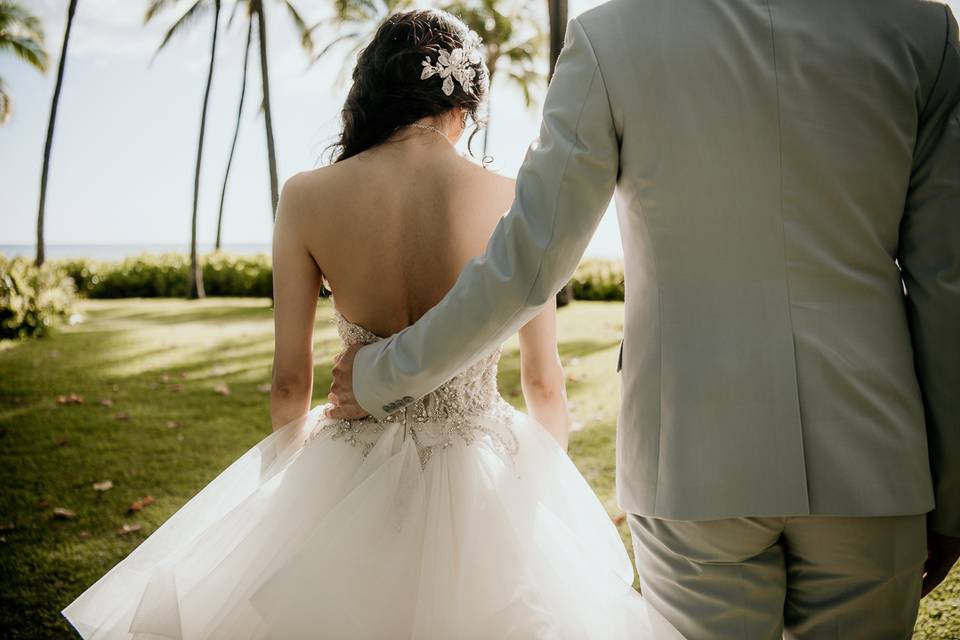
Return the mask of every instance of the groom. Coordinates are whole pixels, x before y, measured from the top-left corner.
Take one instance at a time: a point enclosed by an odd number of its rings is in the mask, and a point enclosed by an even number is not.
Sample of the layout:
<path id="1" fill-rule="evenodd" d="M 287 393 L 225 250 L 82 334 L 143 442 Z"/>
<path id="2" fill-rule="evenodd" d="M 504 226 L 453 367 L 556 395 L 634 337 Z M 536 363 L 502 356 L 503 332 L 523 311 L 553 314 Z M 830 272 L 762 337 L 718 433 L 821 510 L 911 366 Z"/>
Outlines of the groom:
<path id="1" fill-rule="evenodd" d="M 617 464 L 618 498 L 629 516 L 643 592 L 648 600 L 689 638 L 909 638 L 921 594 L 941 581 L 960 553 L 960 49 L 957 24 L 946 5 L 918 0 L 614 0 L 574 20 L 545 102 L 542 129 L 519 174 L 515 204 L 491 239 L 485 255 L 469 263 L 448 296 L 422 319 L 391 339 L 346 353 L 336 366 L 333 391 L 341 417 L 384 416 L 434 389 L 515 332 L 568 280 L 615 191 L 624 246 L 626 305 Z"/>

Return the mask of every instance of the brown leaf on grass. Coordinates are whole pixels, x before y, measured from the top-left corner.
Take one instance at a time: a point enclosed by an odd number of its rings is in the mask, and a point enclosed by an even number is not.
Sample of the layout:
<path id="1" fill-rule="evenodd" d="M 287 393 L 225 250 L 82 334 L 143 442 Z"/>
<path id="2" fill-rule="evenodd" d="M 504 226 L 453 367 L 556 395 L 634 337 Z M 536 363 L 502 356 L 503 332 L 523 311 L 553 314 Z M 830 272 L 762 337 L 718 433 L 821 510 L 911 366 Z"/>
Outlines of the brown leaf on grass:
<path id="1" fill-rule="evenodd" d="M 618 526 L 624 523 L 626 519 L 626 514 L 623 512 L 621 512 L 612 518 L 614 524 Z"/>
<path id="2" fill-rule="evenodd" d="M 57 404 L 61 405 L 76 404 L 84 404 L 84 397 L 74 392 L 72 392 L 67 395 L 58 395 L 56 399 Z"/>
<path id="3" fill-rule="evenodd" d="M 57 507 L 53 509 L 53 515 L 55 518 L 66 519 L 75 517 L 75 512 L 69 509 L 62 507 Z"/>
<path id="4" fill-rule="evenodd" d="M 108 398 L 105 398 L 100 400 L 100 405 L 106 407 L 112 407 L 114 403 L 112 399 Z"/>
<path id="5" fill-rule="evenodd" d="M 57 436 L 55 439 L 55 443 L 58 447 L 64 445 L 68 442 L 67 441 L 66 437 L 61 435 L 62 436 Z"/>
<path id="6" fill-rule="evenodd" d="M 178 428 L 182 425 L 181 421 L 177 420 L 169 420 L 165 422 L 168 429 L 174 429 Z"/>
<path id="7" fill-rule="evenodd" d="M 141 498 L 135 501 L 128 506 L 128 512 L 133 513 L 137 512 L 143 509 L 143 508 L 152 504 L 156 501 L 154 497 L 148 494 Z"/>
<path id="8" fill-rule="evenodd" d="M 102 492 L 113 488 L 113 484 L 111 480 L 103 480 L 105 481 L 95 482 L 92 484 L 92 488 L 96 491 Z"/>
<path id="9" fill-rule="evenodd" d="M 260 393 L 266 394 L 271 392 L 271 384 L 269 383 L 265 383 L 263 384 L 262 384 L 257 387 L 257 391 Z"/>
<path id="10" fill-rule="evenodd" d="M 142 526 L 140 523 L 125 523 L 121 528 L 117 530 L 117 535 L 126 535 L 140 530 Z"/>
<path id="11" fill-rule="evenodd" d="M 213 389 L 215 393 L 224 396 L 230 396 L 230 390 L 227 384 L 223 382 L 220 382 L 215 385 Z"/>
<path id="12" fill-rule="evenodd" d="M 129 421 L 131 417 L 129 413 L 125 412 L 119 412 L 113 415 L 116 420 L 123 421 Z"/>

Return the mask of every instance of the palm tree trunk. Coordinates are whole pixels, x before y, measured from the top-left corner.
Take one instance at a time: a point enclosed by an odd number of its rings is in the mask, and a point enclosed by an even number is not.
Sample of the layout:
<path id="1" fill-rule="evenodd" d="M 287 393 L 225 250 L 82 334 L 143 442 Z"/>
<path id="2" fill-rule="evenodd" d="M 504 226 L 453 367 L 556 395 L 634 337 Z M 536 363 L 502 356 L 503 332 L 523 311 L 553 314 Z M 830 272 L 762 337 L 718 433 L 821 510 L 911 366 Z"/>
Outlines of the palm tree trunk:
<path id="1" fill-rule="evenodd" d="M 548 0 L 548 9 L 550 28 L 550 60 L 548 81 L 553 76 L 558 58 L 562 49 L 565 37 L 566 24 L 568 19 L 568 0 Z"/>
<path id="2" fill-rule="evenodd" d="M 248 26 L 242 72 L 241 88 L 238 107 L 235 129 L 225 172 L 222 188 L 219 209 L 215 245 L 215 250 L 219 251 L 221 247 L 222 224 L 228 181 L 234 158 L 240 130 L 247 83 L 249 54 L 251 48 L 253 23 L 252 18 L 248 16 Z"/>
<path id="3" fill-rule="evenodd" d="M 270 104 L 270 97 L 266 34 L 266 27 L 263 2 L 259 0 L 255 0 L 254 7 L 258 22 L 258 33 L 264 113 L 270 177 L 271 197 L 271 216 L 275 218 L 279 198 L 276 153 L 272 122 L 272 114 Z"/>
<path id="4" fill-rule="evenodd" d="M 209 67 L 203 102 L 194 183 L 193 209 L 192 213 L 190 267 L 188 278 L 188 298 L 201 298 L 205 297 L 202 268 L 199 262 L 197 243 L 198 214 L 200 181 L 203 148 L 209 99 L 211 91 L 216 51 L 221 4 L 221 0 L 214 0 L 214 15 Z"/>
<path id="5" fill-rule="evenodd" d="M 52 101 L 44 150 L 37 221 L 36 253 L 35 264 L 40 267 L 45 260 L 44 224 L 46 193 L 55 123 L 65 70 L 65 66 L 72 25 L 79 0 L 70 0 L 68 7 L 65 31 L 58 68 L 58 72 Z"/>

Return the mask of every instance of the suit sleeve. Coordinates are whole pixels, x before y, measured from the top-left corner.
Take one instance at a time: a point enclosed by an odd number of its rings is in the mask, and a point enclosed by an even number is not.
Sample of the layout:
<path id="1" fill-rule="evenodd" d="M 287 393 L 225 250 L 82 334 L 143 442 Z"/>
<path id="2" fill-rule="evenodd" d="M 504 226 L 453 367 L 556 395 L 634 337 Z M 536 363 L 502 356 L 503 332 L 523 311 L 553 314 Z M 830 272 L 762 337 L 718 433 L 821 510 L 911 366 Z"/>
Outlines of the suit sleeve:
<path id="1" fill-rule="evenodd" d="M 519 173 L 514 204 L 496 228 L 483 255 L 469 262 L 446 297 L 413 325 L 389 339 L 364 347 L 356 356 L 353 377 L 354 393 L 360 405 L 373 416 L 383 417 L 431 391 L 497 347 L 536 313 L 570 278 L 612 197 L 619 168 L 619 144 L 599 64 L 583 27 L 575 18 L 569 25 L 565 44 L 546 98 L 539 140 L 530 147 Z"/>
<path id="2" fill-rule="evenodd" d="M 945 6 L 947 39 L 938 77 L 921 114 L 911 182 L 901 229 L 899 260 L 907 293 L 906 301 L 915 356 L 915 366 L 923 395 L 936 506 L 929 519 L 931 530 L 960 538 L 960 51 L 957 22 Z"/>

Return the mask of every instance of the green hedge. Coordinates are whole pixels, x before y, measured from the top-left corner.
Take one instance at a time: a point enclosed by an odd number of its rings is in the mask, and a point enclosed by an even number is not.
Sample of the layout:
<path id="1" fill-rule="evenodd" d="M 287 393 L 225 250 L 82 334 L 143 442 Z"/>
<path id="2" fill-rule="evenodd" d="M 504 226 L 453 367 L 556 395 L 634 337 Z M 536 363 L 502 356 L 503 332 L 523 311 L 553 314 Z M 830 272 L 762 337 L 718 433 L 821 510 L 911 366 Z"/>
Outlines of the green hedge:
<path id="1" fill-rule="evenodd" d="M 570 284 L 573 290 L 573 297 L 577 300 L 612 301 L 624 301 L 624 269 L 622 263 L 613 261 L 589 260 L 582 263 L 574 274 Z"/>
<path id="2" fill-rule="evenodd" d="M 119 261 L 98 261 L 87 259 L 66 259 L 58 262 L 73 279 L 80 293 L 91 298 L 160 297 L 178 297 L 186 295 L 189 264 L 189 255 L 170 253 L 160 255 L 144 254 Z M 266 297 L 272 295 L 272 268 L 269 256 L 262 254 L 248 256 L 214 253 L 201 256 L 205 294 L 213 296 Z"/>
<path id="3" fill-rule="evenodd" d="M 62 269 L 50 264 L 37 268 L 32 262 L 20 257 L 11 259 L 0 256 L 0 340 L 44 335 L 54 326 L 69 317 L 75 297 L 75 285 Z"/>
<path id="4" fill-rule="evenodd" d="M 186 254 L 169 253 L 160 255 L 144 254 L 119 261 L 98 261 L 87 259 L 67 259 L 57 262 L 74 281 L 80 294 L 93 298 L 154 297 L 178 297 L 186 295 L 189 260 Z M 252 256 L 213 253 L 201 256 L 206 294 L 212 296 L 264 297 L 272 295 L 272 267 L 269 255 L 263 254 Z M 581 264 L 570 283 L 569 288 L 573 298 L 579 300 L 619 301 L 624 300 L 623 267 L 621 263 L 613 261 L 589 260 Z"/>

